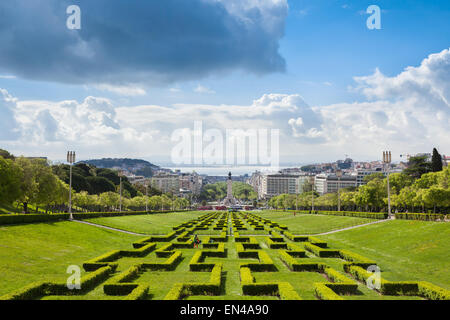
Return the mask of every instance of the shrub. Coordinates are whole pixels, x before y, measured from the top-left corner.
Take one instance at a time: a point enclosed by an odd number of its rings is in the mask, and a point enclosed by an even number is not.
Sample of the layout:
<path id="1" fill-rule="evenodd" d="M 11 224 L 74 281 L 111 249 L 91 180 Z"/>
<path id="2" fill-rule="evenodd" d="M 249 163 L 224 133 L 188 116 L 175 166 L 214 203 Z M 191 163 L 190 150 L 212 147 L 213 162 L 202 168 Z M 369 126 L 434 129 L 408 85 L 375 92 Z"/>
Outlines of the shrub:
<path id="1" fill-rule="evenodd" d="M 314 286 L 314 290 L 315 294 L 319 299 L 324 300 L 344 300 L 342 297 L 337 294 L 325 284 L 323 283 L 315 283 Z"/>
<path id="2" fill-rule="evenodd" d="M 149 285 L 140 285 L 134 289 L 129 295 L 124 298 L 124 300 L 141 300 L 145 299 L 148 294 L 149 289 Z"/>
<path id="3" fill-rule="evenodd" d="M 309 251 L 315 254 L 316 256 L 321 257 L 340 257 L 340 255 L 339 250 L 327 249 L 323 249 L 317 246 L 310 243 L 305 243 L 304 248 Z"/>
<path id="4" fill-rule="evenodd" d="M 418 284 L 418 291 L 419 295 L 431 300 L 450 300 L 450 291 L 430 283 L 423 281 L 419 281 Z"/>

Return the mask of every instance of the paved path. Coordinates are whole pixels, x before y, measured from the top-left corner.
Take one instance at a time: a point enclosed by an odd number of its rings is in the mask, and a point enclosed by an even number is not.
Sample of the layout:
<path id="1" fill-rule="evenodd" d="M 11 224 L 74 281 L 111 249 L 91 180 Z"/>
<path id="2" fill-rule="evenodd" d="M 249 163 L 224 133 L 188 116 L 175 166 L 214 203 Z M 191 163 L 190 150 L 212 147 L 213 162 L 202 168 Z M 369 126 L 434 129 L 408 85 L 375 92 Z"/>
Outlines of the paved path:
<path id="1" fill-rule="evenodd" d="M 110 227 L 102 225 L 89 222 L 78 220 L 72 220 L 72 221 L 98 227 L 106 229 L 120 232 L 134 235 L 143 236 L 150 236 L 145 234 L 136 233 L 129 231 L 124 230 Z"/>
<path id="2" fill-rule="evenodd" d="M 347 230 L 353 229 L 370 225 L 384 222 L 388 221 L 392 221 L 394 219 L 382 219 L 384 220 L 380 220 L 364 224 L 354 226 L 340 229 L 335 230 L 323 233 L 315 234 L 311 236 L 317 236 L 330 234 L 339 232 Z"/>

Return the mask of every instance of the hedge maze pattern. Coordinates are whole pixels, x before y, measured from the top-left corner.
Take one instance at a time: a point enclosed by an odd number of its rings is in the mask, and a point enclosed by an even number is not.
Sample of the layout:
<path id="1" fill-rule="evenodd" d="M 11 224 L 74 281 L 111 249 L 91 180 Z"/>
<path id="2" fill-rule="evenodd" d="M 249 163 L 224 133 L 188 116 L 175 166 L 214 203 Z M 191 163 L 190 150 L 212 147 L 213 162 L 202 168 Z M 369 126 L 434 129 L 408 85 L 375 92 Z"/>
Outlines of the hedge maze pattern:
<path id="1" fill-rule="evenodd" d="M 310 299 L 339 300 L 359 298 L 371 299 L 386 296 L 414 296 L 419 298 L 435 300 L 450 299 L 450 291 L 424 281 L 404 282 L 394 282 L 381 278 L 381 287 L 375 291 L 365 288 L 373 273 L 366 271 L 369 266 L 376 265 L 375 261 L 347 250 L 329 248 L 327 243 L 315 237 L 295 235 L 290 232 L 287 227 L 250 213 L 242 212 L 234 213 L 212 212 L 177 226 L 167 235 L 147 237 L 133 243 L 133 249 L 112 251 L 87 261 L 82 265 L 86 273 L 81 279 L 81 290 L 68 290 L 66 283 L 41 282 L 35 283 L 0 298 L 9 300 L 53 298 L 114 299 L 164 299 L 169 300 L 193 298 L 215 298 L 238 299 L 245 295 L 251 298 L 270 298 L 293 300 Z M 311 287 L 306 290 L 293 280 L 298 276 L 312 278 Z M 198 233 L 202 243 L 198 248 L 194 248 L 193 238 Z"/>

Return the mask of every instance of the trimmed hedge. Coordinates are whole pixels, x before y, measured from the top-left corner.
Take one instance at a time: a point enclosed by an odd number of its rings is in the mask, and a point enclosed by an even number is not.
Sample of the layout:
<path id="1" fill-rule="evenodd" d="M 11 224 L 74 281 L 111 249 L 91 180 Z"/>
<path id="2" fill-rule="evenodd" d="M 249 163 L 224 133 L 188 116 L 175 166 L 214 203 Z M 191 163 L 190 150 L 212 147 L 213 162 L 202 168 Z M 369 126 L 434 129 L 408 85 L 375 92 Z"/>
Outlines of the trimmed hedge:
<path id="1" fill-rule="evenodd" d="M 69 220 L 70 214 L 68 213 L 42 214 L 17 214 L 0 214 L 0 225 L 14 224 L 35 223 L 56 221 L 65 220 Z M 109 217 L 131 215 L 140 215 L 157 213 L 178 212 L 179 210 L 173 211 L 136 211 L 114 212 L 101 212 L 79 213 L 72 213 L 74 219 L 85 219 L 101 217 Z"/>
<path id="2" fill-rule="evenodd" d="M 284 235 L 289 239 L 292 241 L 297 242 L 304 242 L 308 241 L 309 236 L 297 236 L 288 231 L 284 231 Z"/>
<path id="3" fill-rule="evenodd" d="M 1 297 L 0 300 L 29 300 L 38 299 L 44 296 L 53 295 L 72 295 L 83 294 L 96 286 L 110 276 L 115 270 L 117 266 L 105 266 L 80 278 L 80 290 L 75 289 L 71 290 L 68 288 L 66 283 L 42 282 L 36 282 Z"/>
<path id="4" fill-rule="evenodd" d="M 328 287 L 326 283 L 315 283 L 314 286 L 314 292 L 317 297 L 322 300 L 344 300 L 344 298 L 343 298 L 336 293 L 330 288 Z"/>
<path id="5" fill-rule="evenodd" d="M 392 282 L 381 278 L 381 287 L 379 291 L 384 295 L 411 295 L 420 296 L 432 300 L 450 300 L 450 291 L 430 283 L 423 281 L 410 281 Z M 374 274 L 369 272 L 363 268 L 359 266 L 351 266 L 349 269 L 349 273 L 357 279 L 361 281 L 366 282 L 369 277 Z"/>
<path id="6" fill-rule="evenodd" d="M 271 238 L 270 237 L 266 237 L 265 240 L 270 249 L 287 249 L 287 243 L 285 242 L 281 242 L 275 241 Z"/>
<path id="7" fill-rule="evenodd" d="M 443 221 L 447 218 L 448 219 L 449 218 L 449 214 L 444 214 L 424 213 L 395 213 L 395 218 L 398 219 L 412 220 L 431 221 Z"/>
<path id="8" fill-rule="evenodd" d="M 290 256 L 301 258 L 306 256 L 305 250 L 304 250 L 295 244 L 291 243 L 289 243 L 287 244 L 288 248 L 288 252 Z"/>
<path id="9" fill-rule="evenodd" d="M 83 264 L 83 268 L 87 271 L 94 271 L 99 268 L 113 264 L 111 262 L 118 260 L 122 257 L 142 257 L 146 255 L 152 251 L 156 248 L 156 243 L 142 243 L 142 245 L 139 249 L 131 250 L 114 250 L 93 259 L 87 261 Z"/>
<path id="10" fill-rule="evenodd" d="M 255 280 L 251 273 L 250 269 L 247 267 L 240 267 L 240 274 L 241 284 L 242 290 L 245 295 L 268 295 L 279 296 L 283 300 L 301 300 L 300 296 L 299 296 L 290 283 L 286 282 L 272 283 L 254 283 Z"/>
<path id="11" fill-rule="evenodd" d="M 212 270 L 215 266 L 217 264 L 211 263 L 206 263 L 202 262 L 204 261 L 206 257 L 226 257 L 226 252 L 224 243 L 220 243 L 217 249 L 218 250 L 204 250 L 198 251 L 194 254 L 189 263 L 189 267 L 191 271 L 203 271 L 207 270 L 208 271 Z"/>
<path id="12" fill-rule="evenodd" d="M 291 271 L 300 272 L 322 272 L 325 265 L 321 263 L 308 262 L 300 263 L 295 260 L 289 253 L 289 251 L 283 250 L 279 250 L 280 258 L 288 267 Z"/>
<path id="13" fill-rule="evenodd" d="M 142 300 L 146 298 L 148 294 L 150 285 L 140 285 L 132 291 L 129 295 L 124 298 L 124 300 Z"/>
<path id="14" fill-rule="evenodd" d="M 312 236 L 308 236 L 308 242 L 309 242 L 314 245 L 322 248 L 326 248 L 327 246 L 327 242 L 320 239 L 316 237 Z"/>
<path id="15" fill-rule="evenodd" d="M 365 268 L 367 268 L 372 265 L 376 265 L 376 261 L 372 260 L 360 255 L 344 249 L 339 251 L 340 253 L 340 257 L 345 260 L 350 262 L 347 262 L 343 264 L 343 268 L 345 272 L 349 272 L 349 269 L 353 266 L 359 266 Z"/>
<path id="16" fill-rule="evenodd" d="M 160 263 L 143 263 L 143 267 L 146 269 L 155 270 L 165 270 L 170 271 L 175 269 L 177 265 L 182 259 L 182 255 L 181 251 L 174 251 L 170 257 L 164 262 Z"/>
<path id="17" fill-rule="evenodd" d="M 341 216 L 358 217 L 362 218 L 383 219 L 387 219 L 388 215 L 387 213 L 379 212 L 366 212 L 344 211 L 314 211 L 310 213 L 310 211 L 302 210 L 289 210 L 287 211 L 277 210 L 275 211 L 286 212 L 295 212 L 293 211 L 303 214 L 319 214 L 326 215 Z"/>
<path id="18" fill-rule="evenodd" d="M 165 297 L 164 300 L 178 300 L 190 295 L 219 295 L 221 287 L 221 276 L 223 265 L 219 263 L 215 264 L 211 271 L 210 279 L 208 283 L 178 283 L 173 286 L 169 292 Z"/>
<path id="19" fill-rule="evenodd" d="M 241 269 L 243 267 L 247 267 L 252 271 L 277 271 L 277 269 L 269 255 L 264 251 L 247 251 L 248 253 L 252 252 L 252 254 L 257 253 L 258 258 L 260 262 L 258 263 L 244 263 L 240 265 Z"/>
<path id="20" fill-rule="evenodd" d="M 305 243 L 304 248 L 319 257 L 340 257 L 340 253 L 339 250 L 329 249 L 322 249 L 321 247 L 314 245 L 310 243 Z"/>

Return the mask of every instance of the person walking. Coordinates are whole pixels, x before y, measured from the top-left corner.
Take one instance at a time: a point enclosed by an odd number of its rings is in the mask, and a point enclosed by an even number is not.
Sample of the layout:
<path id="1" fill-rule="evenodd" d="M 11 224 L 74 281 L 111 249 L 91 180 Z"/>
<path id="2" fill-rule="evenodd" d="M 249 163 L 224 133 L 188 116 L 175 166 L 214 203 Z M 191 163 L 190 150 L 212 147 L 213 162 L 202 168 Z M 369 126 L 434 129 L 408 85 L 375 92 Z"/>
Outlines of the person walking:
<path id="1" fill-rule="evenodd" d="M 199 240 L 197 235 L 194 235 L 194 242 L 193 240 L 194 244 L 194 248 L 197 248 L 198 246 L 198 244 Z"/>

